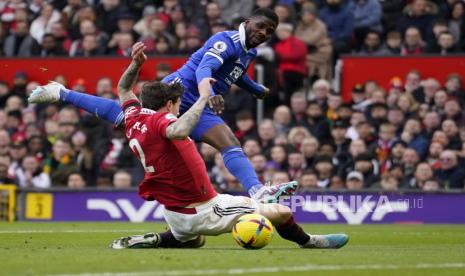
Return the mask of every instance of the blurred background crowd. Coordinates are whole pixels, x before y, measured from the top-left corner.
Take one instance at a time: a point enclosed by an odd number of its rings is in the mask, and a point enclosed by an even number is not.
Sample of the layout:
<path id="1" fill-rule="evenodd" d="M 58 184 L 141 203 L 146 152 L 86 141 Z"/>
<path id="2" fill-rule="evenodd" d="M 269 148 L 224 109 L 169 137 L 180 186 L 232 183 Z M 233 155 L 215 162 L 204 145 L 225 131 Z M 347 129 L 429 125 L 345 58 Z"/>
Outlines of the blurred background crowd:
<path id="1" fill-rule="evenodd" d="M 236 28 L 256 7 L 270 7 L 278 14 L 280 22 L 275 37 L 269 42 L 258 47 L 257 63 L 265 66 L 265 86 L 272 88 L 273 94 L 266 101 L 266 119 L 259 123 L 255 121 L 255 98 L 234 86 L 225 96 L 226 107 L 223 117 L 242 143 L 244 150 L 263 182 L 277 183 L 295 179 L 300 181 L 301 189 L 379 189 L 386 190 L 409 189 L 432 191 L 464 188 L 465 130 L 463 78 L 458 74 L 450 74 L 444 84 L 433 78 L 423 78 L 421 71 L 413 70 L 404 76 L 393 76 L 387 89 L 369 78 L 352 88 L 352 103 L 344 102 L 340 92 L 332 89 L 334 65 L 341 54 L 377 56 L 433 54 L 446 55 L 461 53 L 465 50 L 465 2 L 461 0 L 254 0 L 217 0 L 213 1 L 165 0 L 154 1 L 92 0 L 30 0 L 0 0 L 0 57 L 55 57 L 130 56 L 130 48 L 137 40 L 146 43 L 149 57 L 163 55 L 189 55 L 199 48 L 208 37 L 218 32 Z M 108 187 L 125 188 L 137 185 L 144 173 L 138 161 L 132 156 L 122 130 L 77 109 L 57 103 L 35 106 L 27 104 L 26 98 L 38 84 L 24 72 L 17 72 L 14 79 L 0 79 L 0 183 L 14 183 L 21 187 Z M 206 144 L 199 144 L 199 149 L 206 163 L 212 180 L 219 190 L 240 190 L 240 185 L 226 169 L 219 153 Z M 100 96 L 115 99 L 115 81 L 102 76 L 96 87 L 86 87 L 84 79 L 68 80 L 61 75 L 54 79 L 77 91 L 91 91 Z M 157 78 L 161 78 L 173 69 L 161 63 L 157 68 Z"/>

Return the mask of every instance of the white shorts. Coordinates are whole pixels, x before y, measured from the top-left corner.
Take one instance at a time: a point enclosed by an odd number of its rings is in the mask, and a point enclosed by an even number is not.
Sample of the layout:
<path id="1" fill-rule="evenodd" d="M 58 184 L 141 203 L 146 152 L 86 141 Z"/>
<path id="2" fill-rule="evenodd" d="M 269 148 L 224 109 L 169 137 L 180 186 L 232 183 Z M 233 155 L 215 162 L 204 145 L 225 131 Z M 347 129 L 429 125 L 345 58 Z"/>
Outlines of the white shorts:
<path id="1" fill-rule="evenodd" d="M 231 232 L 233 226 L 239 217 L 245 214 L 258 212 L 258 203 L 250 198 L 242 196 L 234 196 L 226 194 L 218 194 L 215 198 L 201 205 L 194 207 L 196 214 L 185 214 L 165 209 L 164 214 L 165 220 L 169 225 L 172 233 L 177 240 L 183 242 L 195 239 L 200 235 L 219 235 L 225 233 Z"/>

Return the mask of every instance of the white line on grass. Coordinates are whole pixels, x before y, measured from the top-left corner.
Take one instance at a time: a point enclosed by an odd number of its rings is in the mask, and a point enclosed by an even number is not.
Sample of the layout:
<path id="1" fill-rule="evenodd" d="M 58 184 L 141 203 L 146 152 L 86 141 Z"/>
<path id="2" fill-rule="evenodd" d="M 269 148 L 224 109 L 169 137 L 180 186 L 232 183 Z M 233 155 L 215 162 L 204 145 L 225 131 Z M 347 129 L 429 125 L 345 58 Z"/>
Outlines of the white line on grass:
<path id="1" fill-rule="evenodd" d="M 393 270 L 412 269 L 465 268 L 465 263 L 440 263 L 436 264 L 420 263 L 421 264 L 400 265 L 378 264 L 343 265 L 322 265 L 312 264 L 301 266 L 287 267 L 289 266 L 277 267 L 268 267 L 246 268 L 222 269 L 194 270 L 181 270 L 134 272 L 112 272 L 92 273 L 70 274 L 50 274 L 46 276 L 173 276 L 196 275 L 235 275 L 255 273 L 268 273 L 291 272 L 320 271 L 360 270 Z"/>
<path id="2" fill-rule="evenodd" d="M 0 230 L 0 234 L 20 234 L 41 233 L 109 233 L 130 232 L 140 232 L 149 231 L 146 229 L 143 230 L 139 229 L 126 229 L 118 230 L 112 229 L 104 230 L 106 229 L 94 230 L 79 230 L 75 229 L 77 230 Z"/>

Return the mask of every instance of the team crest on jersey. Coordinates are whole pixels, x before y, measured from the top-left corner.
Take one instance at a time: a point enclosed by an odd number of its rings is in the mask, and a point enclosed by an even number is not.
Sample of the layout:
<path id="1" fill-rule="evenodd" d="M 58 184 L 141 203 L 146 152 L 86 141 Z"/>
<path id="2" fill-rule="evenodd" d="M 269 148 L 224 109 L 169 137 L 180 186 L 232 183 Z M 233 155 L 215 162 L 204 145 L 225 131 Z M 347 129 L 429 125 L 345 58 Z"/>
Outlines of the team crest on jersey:
<path id="1" fill-rule="evenodd" d="M 222 52 L 226 51 L 227 47 L 226 43 L 222 41 L 218 41 L 214 43 L 213 48 L 220 52 Z"/>

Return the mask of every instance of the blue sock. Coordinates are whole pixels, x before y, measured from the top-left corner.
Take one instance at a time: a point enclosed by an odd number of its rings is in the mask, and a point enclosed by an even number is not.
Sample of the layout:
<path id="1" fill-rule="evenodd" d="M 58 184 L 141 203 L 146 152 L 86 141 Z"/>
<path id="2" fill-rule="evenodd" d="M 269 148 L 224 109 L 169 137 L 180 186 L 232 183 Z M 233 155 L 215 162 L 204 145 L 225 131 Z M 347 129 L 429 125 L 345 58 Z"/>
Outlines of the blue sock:
<path id="1" fill-rule="evenodd" d="M 66 89 L 60 89 L 60 100 L 64 102 L 69 103 L 75 106 L 85 110 L 92 114 L 96 116 L 112 123 L 117 126 L 123 122 L 124 116 L 121 108 L 119 104 L 113 100 L 105 98 L 95 96 Z"/>
<path id="2" fill-rule="evenodd" d="M 233 174 L 247 191 L 252 195 L 261 187 L 263 186 L 256 175 L 255 171 L 247 157 L 245 155 L 241 148 L 236 146 L 237 147 L 229 147 L 223 150 L 222 153 L 225 165 L 231 174 Z"/>

